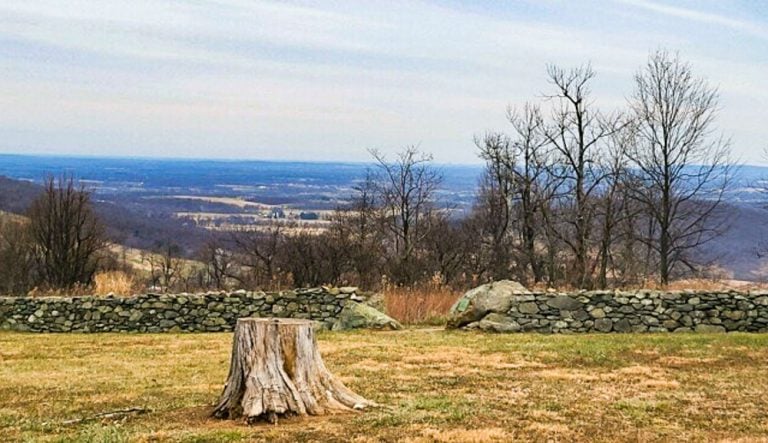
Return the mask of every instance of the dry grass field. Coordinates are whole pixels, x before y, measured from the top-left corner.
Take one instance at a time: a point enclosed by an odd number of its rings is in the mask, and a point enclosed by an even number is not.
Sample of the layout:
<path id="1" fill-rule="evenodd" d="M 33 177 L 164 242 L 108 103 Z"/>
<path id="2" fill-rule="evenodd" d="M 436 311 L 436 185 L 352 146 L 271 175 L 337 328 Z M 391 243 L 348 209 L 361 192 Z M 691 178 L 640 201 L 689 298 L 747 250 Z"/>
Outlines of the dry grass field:
<path id="1" fill-rule="evenodd" d="M 208 416 L 224 382 L 228 368 L 231 334 L 169 334 L 147 335 L 91 334 L 41 335 L 0 332 L 0 441 L 82 441 L 86 442 L 153 441 L 213 442 L 230 441 L 406 441 L 410 442 L 544 440 L 577 441 L 696 441 L 711 440 L 748 441 L 768 439 L 768 335 L 729 334 L 725 335 L 668 334 L 664 335 L 497 335 L 418 329 L 399 332 L 322 333 L 318 341 L 328 367 L 354 390 L 386 407 L 353 414 L 283 420 L 277 425 L 247 426 L 239 422 L 214 420 Z M 69 424 L 65 422 L 129 407 L 145 408 L 149 412 L 115 419 L 98 419 Z"/>

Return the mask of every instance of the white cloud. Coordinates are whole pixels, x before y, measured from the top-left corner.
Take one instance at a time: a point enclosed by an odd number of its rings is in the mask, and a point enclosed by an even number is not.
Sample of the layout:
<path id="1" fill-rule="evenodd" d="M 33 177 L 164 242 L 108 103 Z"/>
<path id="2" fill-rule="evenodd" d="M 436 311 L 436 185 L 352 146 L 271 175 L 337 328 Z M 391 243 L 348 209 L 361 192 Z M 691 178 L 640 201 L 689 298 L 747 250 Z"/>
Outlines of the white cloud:
<path id="1" fill-rule="evenodd" d="M 746 20 L 734 18 L 724 15 L 691 8 L 672 6 L 662 3 L 646 0 L 616 0 L 623 3 L 644 9 L 673 17 L 724 27 L 765 39 L 768 39 L 768 26 Z"/>
<path id="2" fill-rule="evenodd" d="M 67 146 L 69 150 L 109 154 L 163 151 L 166 155 L 206 154 L 214 147 L 221 156 L 283 156 L 287 153 L 302 158 L 366 158 L 365 148 L 373 145 L 389 151 L 417 142 L 444 161 L 473 161 L 472 134 L 503 126 L 505 105 L 535 98 L 546 89 L 544 66 L 548 62 L 572 65 L 592 61 L 599 75 L 594 87 L 598 103 L 611 107 L 620 106 L 631 88 L 631 76 L 652 49 L 661 46 L 695 48 L 682 54 L 723 90 L 724 103 L 739 110 L 739 118 L 723 119 L 734 139 L 750 149 L 757 144 L 755 120 L 768 108 L 764 95 L 749 90 L 768 90 L 762 64 L 738 53 L 699 49 L 688 29 L 657 28 L 652 21 L 626 14 L 625 3 L 607 7 L 601 2 L 508 4 L 502 14 L 480 8 L 470 11 L 429 2 L 345 2 L 293 3 L 237 0 L 187 2 L 136 0 L 132 2 L 71 0 L 65 9 L 58 0 L 7 1 L 0 4 L 0 52 L 6 54 L 0 73 L 0 127 L 7 129 L 4 150 Z M 624 0 L 646 12 L 685 21 L 707 21 L 731 29 L 738 26 L 754 38 L 761 25 L 641 0 Z M 721 60 L 738 58 L 738 72 Z M 756 111 L 745 117 L 743 110 L 746 103 Z"/>

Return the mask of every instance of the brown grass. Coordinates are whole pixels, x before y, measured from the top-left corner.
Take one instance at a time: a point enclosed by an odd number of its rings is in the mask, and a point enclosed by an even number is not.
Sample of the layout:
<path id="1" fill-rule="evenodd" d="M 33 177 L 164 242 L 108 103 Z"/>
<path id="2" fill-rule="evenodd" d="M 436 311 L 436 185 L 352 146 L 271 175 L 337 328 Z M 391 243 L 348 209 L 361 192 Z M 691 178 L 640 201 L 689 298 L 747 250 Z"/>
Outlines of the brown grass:
<path id="1" fill-rule="evenodd" d="M 101 272 L 94 276 L 93 295 L 104 296 L 110 294 L 125 296 L 129 296 L 135 293 L 135 290 L 137 285 L 133 277 L 121 271 L 111 271 L 107 272 Z"/>
<path id="2" fill-rule="evenodd" d="M 763 289 L 767 286 L 761 283 L 748 281 L 732 280 L 725 279 L 721 280 L 703 279 L 682 279 L 670 283 L 665 289 L 674 290 L 703 290 L 701 291 L 736 290 L 743 291 L 757 289 Z"/>
<path id="3" fill-rule="evenodd" d="M 385 407 L 359 413 L 288 419 L 277 426 L 211 419 L 209 415 L 226 378 L 232 334 L 28 334 L 0 332 L 0 441 L 104 442 L 337 441 L 375 442 L 380 441 L 440 442 L 508 441 L 758 441 L 768 436 L 768 379 L 763 374 L 768 355 L 768 334 L 744 334 L 500 335 L 413 329 L 404 331 L 326 333 L 319 335 L 319 346 L 328 367 L 353 390 Z M 149 410 L 147 414 L 66 424 L 70 420 L 137 406 Z"/>
<path id="4" fill-rule="evenodd" d="M 400 322 L 407 325 L 428 324 L 436 325 L 443 324 L 451 307 L 461 295 L 461 292 L 437 285 L 424 285 L 417 287 L 387 287 L 382 291 L 386 313 Z"/>
<path id="5" fill-rule="evenodd" d="M 618 289 L 622 291 L 645 290 L 680 290 L 703 291 L 731 291 L 729 290 L 744 291 L 755 290 L 768 288 L 768 284 L 760 282 L 742 280 L 724 279 L 695 278 L 681 279 L 673 281 L 666 286 L 659 284 L 657 280 L 650 278 L 645 281 L 633 284 L 626 285 Z M 566 285 L 563 285 L 552 288 L 545 283 L 541 283 L 527 287 L 529 290 L 538 291 L 545 291 L 550 289 L 554 289 L 560 292 L 574 292 L 579 289 Z"/>

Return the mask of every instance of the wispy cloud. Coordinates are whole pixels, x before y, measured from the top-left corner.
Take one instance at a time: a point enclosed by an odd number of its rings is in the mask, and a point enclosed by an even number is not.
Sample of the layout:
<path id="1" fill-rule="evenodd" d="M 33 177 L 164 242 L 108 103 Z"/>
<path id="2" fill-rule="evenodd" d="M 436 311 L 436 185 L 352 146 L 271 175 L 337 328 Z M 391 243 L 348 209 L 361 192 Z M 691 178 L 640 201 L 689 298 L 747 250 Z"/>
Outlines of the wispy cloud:
<path id="1" fill-rule="evenodd" d="M 765 39 L 768 39 L 768 26 L 743 19 L 739 19 L 716 13 L 708 12 L 704 10 L 681 7 L 647 0 L 616 0 L 622 3 L 669 16 L 697 22 L 719 26 Z"/>
<path id="2" fill-rule="evenodd" d="M 508 3 L 449 4 L 435 1 L 354 2 L 284 2 L 237 0 L 164 1 L 70 0 L 65 8 L 56 0 L 8 0 L 0 3 L 0 129 L 4 136 L 0 150 L 27 150 L 117 154 L 209 155 L 213 150 L 228 157 L 366 158 L 365 147 L 375 146 L 390 151 L 418 141 L 444 161 L 476 161 L 471 136 L 484 130 L 504 127 L 504 107 L 537 98 L 548 86 L 543 76 L 545 63 L 572 65 L 592 61 L 600 74 L 593 88 L 599 104 L 620 107 L 631 87 L 631 75 L 651 50 L 662 45 L 679 50 L 722 88 L 725 105 L 742 108 L 746 102 L 755 113 L 724 121 L 724 129 L 750 149 L 758 143 L 755 130 L 768 105 L 754 90 L 768 90 L 760 61 L 747 52 L 751 39 L 765 43 L 759 33 L 764 23 L 744 22 L 715 14 L 640 0 L 626 0 L 622 3 L 537 1 Z M 747 37 L 736 48 L 723 46 L 730 35 L 685 26 L 691 22 L 712 24 L 730 30 L 741 29 Z M 661 14 L 681 26 L 660 28 L 653 19 L 626 13 L 628 2 L 652 15 Z"/>

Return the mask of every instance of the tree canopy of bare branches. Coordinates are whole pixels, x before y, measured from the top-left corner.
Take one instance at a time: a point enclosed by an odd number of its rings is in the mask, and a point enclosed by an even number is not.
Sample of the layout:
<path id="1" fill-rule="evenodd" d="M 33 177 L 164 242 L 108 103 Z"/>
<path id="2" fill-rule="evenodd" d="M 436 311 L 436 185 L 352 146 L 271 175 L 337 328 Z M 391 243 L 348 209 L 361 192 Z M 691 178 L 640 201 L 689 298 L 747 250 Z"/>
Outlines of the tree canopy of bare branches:
<path id="1" fill-rule="evenodd" d="M 567 70 L 550 64 L 547 69 L 549 80 L 556 92 L 547 97 L 554 103 L 551 121 L 544 132 L 557 157 L 553 173 L 561 178 L 560 196 L 566 199 L 560 206 L 561 211 L 572 212 L 559 218 L 569 228 L 556 230 L 560 234 L 560 238 L 572 251 L 574 258 L 570 281 L 574 286 L 582 288 L 591 286 L 590 253 L 594 239 L 594 226 L 595 206 L 592 201 L 606 175 L 606 171 L 599 165 L 601 143 L 613 134 L 619 126 L 620 117 L 604 115 L 592 102 L 590 84 L 596 75 L 591 66 L 587 65 Z"/>
<path id="2" fill-rule="evenodd" d="M 404 283 L 412 283 L 415 278 L 413 262 L 416 258 L 416 247 L 427 236 L 429 220 L 435 208 L 434 203 L 435 193 L 442 180 L 440 172 L 431 165 L 432 156 L 421 153 L 416 146 L 409 146 L 397 155 L 394 161 L 389 161 L 379 152 L 375 150 L 370 151 L 377 163 L 377 172 L 375 183 L 375 191 L 385 215 L 385 225 L 394 240 L 394 250 L 397 258 L 393 265 L 398 280 Z"/>
<path id="3" fill-rule="evenodd" d="M 633 198 L 642 203 L 655 227 L 644 240 L 658 255 L 658 272 L 661 283 L 668 283 L 674 271 L 681 265 L 691 268 L 695 265 L 688 253 L 716 236 L 723 224 L 715 218 L 733 172 L 729 142 L 713 132 L 718 103 L 718 92 L 703 79 L 695 76 L 689 64 L 682 61 L 679 56 L 665 51 L 657 51 L 650 56 L 646 66 L 635 75 L 635 89 L 630 104 L 637 126 L 637 142 L 628 152 L 637 179 L 641 186 L 634 188 Z"/>
<path id="4" fill-rule="evenodd" d="M 82 187 L 77 186 L 72 177 L 56 180 L 50 176 L 45 182 L 43 194 L 34 201 L 28 211 L 30 237 L 34 247 L 34 256 L 43 284 L 56 288 L 70 288 L 78 284 L 89 284 L 98 268 L 99 262 L 99 253 L 105 249 L 106 243 L 103 225 L 93 211 L 89 193 Z"/>

